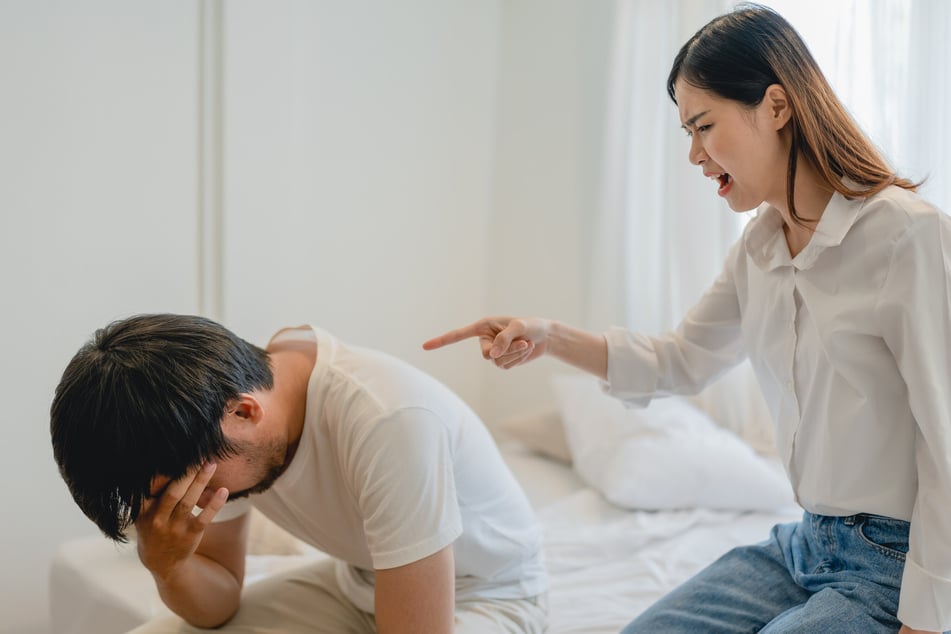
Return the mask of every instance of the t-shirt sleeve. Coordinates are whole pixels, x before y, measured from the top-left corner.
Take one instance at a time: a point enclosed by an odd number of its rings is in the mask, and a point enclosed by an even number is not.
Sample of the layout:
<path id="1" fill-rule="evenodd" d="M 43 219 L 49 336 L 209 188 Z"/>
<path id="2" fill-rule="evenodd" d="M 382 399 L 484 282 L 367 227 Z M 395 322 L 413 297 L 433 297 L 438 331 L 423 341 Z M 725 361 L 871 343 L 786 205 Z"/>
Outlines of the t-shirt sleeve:
<path id="1" fill-rule="evenodd" d="M 375 570 L 393 568 L 420 560 L 448 546 L 462 534 L 462 521 L 455 486 L 452 436 L 447 426 L 434 412 L 421 408 L 405 408 L 387 415 L 375 422 L 368 434 L 354 445 L 347 467 L 348 477 L 363 518 L 365 535 Z"/>

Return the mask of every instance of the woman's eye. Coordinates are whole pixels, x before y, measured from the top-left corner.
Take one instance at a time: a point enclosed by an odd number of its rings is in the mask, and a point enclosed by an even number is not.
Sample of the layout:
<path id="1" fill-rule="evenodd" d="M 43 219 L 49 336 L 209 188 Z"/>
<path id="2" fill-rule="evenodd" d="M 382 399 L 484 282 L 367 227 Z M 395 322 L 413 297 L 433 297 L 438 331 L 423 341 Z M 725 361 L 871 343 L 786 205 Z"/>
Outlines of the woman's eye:
<path id="1" fill-rule="evenodd" d="M 704 133 L 709 130 L 712 126 L 712 124 L 705 124 L 707 125 L 696 126 L 696 131 L 700 133 Z M 684 129 L 687 136 L 689 138 L 693 136 L 694 132 L 689 129 L 685 127 Z"/>

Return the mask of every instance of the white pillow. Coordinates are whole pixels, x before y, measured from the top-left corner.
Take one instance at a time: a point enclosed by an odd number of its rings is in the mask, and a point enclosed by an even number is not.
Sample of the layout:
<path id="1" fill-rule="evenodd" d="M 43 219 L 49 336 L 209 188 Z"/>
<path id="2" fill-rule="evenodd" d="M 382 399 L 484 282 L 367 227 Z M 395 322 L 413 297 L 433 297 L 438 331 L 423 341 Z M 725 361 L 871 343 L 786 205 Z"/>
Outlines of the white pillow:
<path id="1" fill-rule="evenodd" d="M 515 441 L 523 445 L 534 452 L 565 464 L 571 464 L 571 456 L 560 414 L 555 408 L 538 411 L 525 415 L 509 417 L 492 426 L 491 431 L 498 442 Z"/>
<path id="2" fill-rule="evenodd" d="M 605 394 L 597 380 L 589 376 L 555 376 L 553 384 L 575 469 L 587 484 L 601 492 L 608 501 L 626 509 L 652 509 L 705 508 L 739 510 L 769 510 L 789 507 L 795 504 L 790 485 L 780 463 L 761 456 L 733 433 L 716 425 L 708 416 L 682 397 L 656 398 L 644 409 L 630 409 L 618 400 Z"/>

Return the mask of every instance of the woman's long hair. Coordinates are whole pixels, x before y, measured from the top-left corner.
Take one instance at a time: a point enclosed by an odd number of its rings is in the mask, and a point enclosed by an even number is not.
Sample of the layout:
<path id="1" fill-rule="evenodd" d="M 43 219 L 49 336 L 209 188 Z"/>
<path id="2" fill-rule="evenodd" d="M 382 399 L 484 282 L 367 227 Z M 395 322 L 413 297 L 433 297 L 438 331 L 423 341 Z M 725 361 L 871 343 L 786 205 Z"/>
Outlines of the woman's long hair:
<path id="1" fill-rule="evenodd" d="M 830 189 L 849 197 L 866 198 L 892 185 L 915 191 L 919 184 L 897 176 L 875 146 L 861 130 L 834 93 L 802 39 L 790 24 L 772 9 L 754 4 L 743 4 L 731 12 L 715 18 L 703 27 L 681 48 L 674 61 L 667 82 L 668 94 L 676 104 L 674 88 L 677 80 L 753 108 L 760 104 L 769 85 L 778 84 L 784 88 L 792 107 L 790 123 L 791 145 L 787 173 L 787 202 L 791 216 L 799 225 L 805 222 L 796 212 L 794 202 L 795 177 L 800 153 L 810 162 Z M 843 176 L 859 187 L 854 189 L 842 181 Z"/>

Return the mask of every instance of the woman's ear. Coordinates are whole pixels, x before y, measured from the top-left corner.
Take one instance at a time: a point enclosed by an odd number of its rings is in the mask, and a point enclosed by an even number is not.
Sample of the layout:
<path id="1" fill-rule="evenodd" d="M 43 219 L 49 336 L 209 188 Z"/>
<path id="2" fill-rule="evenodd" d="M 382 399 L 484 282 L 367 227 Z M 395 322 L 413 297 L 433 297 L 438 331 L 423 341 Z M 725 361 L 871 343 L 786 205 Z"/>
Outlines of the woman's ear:
<path id="1" fill-rule="evenodd" d="M 771 122 L 776 130 L 782 129 L 788 122 L 792 115 L 792 106 L 785 90 L 780 84 L 772 84 L 767 88 L 761 105 L 766 108 Z"/>

